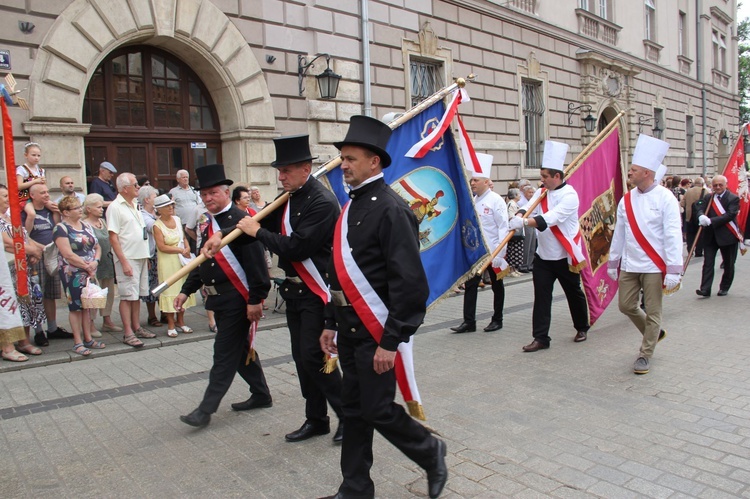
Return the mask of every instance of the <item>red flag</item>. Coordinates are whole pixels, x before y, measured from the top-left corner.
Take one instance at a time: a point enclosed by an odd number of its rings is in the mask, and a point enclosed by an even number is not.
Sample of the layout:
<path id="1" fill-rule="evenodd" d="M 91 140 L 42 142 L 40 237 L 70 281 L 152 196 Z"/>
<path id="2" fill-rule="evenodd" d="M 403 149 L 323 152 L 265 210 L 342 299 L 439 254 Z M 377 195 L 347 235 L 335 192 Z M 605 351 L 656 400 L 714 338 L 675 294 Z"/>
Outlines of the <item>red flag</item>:
<path id="1" fill-rule="evenodd" d="M 724 169 L 723 174 L 727 179 L 727 189 L 739 196 L 740 200 L 740 210 L 737 216 L 736 222 L 741 234 L 745 233 L 748 216 L 750 209 L 750 196 L 748 189 L 747 173 L 745 167 L 744 142 L 743 133 L 748 124 L 744 124 L 740 132 L 739 137 Z M 748 237 L 745 234 L 743 238 Z"/>
<path id="2" fill-rule="evenodd" d="M 0 102 L 2 109 L 3 146 L 8 192 L 10 204 L 11 223 L 13 227 L 13 240 L 17 282 L 17 292 L 19 300 L 29 296 L 26 259 L 20 206 L 18 202 L 18 195 L 17 178 L 15 172 L 15 161 L 13 143 L 12 123 L 7 108 L 5 100 L 0 96 Z"/>
<path id="3" fill-rule="evenodd" d="M 615 296 L 618 288 L 617 281 L 612 281 L 607 274 L 607 265 L 610 245 L 616 220 L 617 205 L 623 194 L 623 185 L 620 158 L 619 127 L 615 127 L 589 154 L 577 169 L 569 174 L 566 180 L 575 189 L 579 196 L 579 224 L 585 245 L 584 255 L 589 265 L 582 269 L 580 273 L 584 290 L 589 307 L 589 317 L 591 326 L 598 319 Z"/>

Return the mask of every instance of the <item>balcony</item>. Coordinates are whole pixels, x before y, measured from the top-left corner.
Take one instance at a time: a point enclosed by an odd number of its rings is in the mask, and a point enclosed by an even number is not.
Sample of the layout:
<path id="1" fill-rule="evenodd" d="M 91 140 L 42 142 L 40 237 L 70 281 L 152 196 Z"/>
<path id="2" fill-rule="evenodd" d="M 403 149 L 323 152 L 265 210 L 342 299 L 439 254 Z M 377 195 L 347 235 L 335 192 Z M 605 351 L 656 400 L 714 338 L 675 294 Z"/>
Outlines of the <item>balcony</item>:
<path id="1" fill-rule="evenodd" d="M 721 71 L 717 69 L 712 70 L 713 81 L 713 85 L 719 87 L 728 88 L 729 86 L 730 75 Z"/>
<path id="2" fill-rule="evenodd" d="M 538 0 L 508 0 L 507 5 L 515 9 L 532 14 L 536 14 L 536 12 L 538 5 Z"/>
<path id="3" fill-rule="evenodd" d="M 664 47 L 651 40 L 643 39 L 644 49 L 644 58 L 648 61 L 655 63 L 659 62 L 660 53 L 663 48 Z"/>
<path id="4" fill-rule="evenodd" d="M 578 33 L 612 46 L 617 46 L 619 33 L 623 28 L 586 10 L 582 9 L 576 9 L 576 13 L 578 20 Z"/>

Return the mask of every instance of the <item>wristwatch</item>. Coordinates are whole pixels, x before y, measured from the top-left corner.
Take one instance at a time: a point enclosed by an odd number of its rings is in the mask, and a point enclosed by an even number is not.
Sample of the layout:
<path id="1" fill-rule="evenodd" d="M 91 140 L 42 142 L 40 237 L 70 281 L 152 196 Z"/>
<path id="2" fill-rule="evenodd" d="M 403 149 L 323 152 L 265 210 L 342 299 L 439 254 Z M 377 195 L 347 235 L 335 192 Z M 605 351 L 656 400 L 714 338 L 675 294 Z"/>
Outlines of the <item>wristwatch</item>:
<path id="1" fill-rule="evenodd" d="M 523 220 L 523 224 L 526 228 L 528 226 L 529 222 L 528 218 L 524 218 Z"/>

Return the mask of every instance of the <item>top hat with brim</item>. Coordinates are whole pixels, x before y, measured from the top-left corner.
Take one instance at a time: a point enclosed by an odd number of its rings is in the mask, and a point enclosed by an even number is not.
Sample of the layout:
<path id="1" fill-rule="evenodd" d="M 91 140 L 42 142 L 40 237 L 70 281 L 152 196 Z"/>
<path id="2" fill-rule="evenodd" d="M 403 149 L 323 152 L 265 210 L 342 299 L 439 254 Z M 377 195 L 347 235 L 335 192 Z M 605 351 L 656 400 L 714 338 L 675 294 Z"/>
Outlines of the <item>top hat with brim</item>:
<path id="1" fill-rule="evenodd" d="M 283 137 L 273 139 L 276 151 L 276 160 L 270 164 L 274 167 L 280 167 L 310 161 L 318 157 L 312 157 L 309 146 L 309 135 L 299 135 Z"/>
<path id="2" fill-rule="evenodd" d="M 210 188 L 219 185 L 226 185 L 228 186 L 233 184 L 232 180 L 226 178 L 223 164 L 211 164 L 196 169 L 196 174 L 199 184 L 201 190 Z"/>
<path id="3" fill-rule="evenodd" d="M 175 201 L 167 194 L 163 194 L 156 197 L 154 201 L 154 208 L 159 209 L 157 208 L 162 208 L 167 206 L 175 204 Z"/>
<path id="4" fill-rule="evenodd" d="M 376 153 L 381 159 L 381 164 L 384 169 L 391 164 L 391 157 L 386 151 L 387 144 L 392 132 L 391 128 L 384 123 L 376 119 L 362 115 L 351 116 L 350 125 L 347 134 L 344 140 L 340 142 L 335 142 L 334 146 L 340 150 L 343 146 L 348 145 L 359 146 L 370 150 Z"/>

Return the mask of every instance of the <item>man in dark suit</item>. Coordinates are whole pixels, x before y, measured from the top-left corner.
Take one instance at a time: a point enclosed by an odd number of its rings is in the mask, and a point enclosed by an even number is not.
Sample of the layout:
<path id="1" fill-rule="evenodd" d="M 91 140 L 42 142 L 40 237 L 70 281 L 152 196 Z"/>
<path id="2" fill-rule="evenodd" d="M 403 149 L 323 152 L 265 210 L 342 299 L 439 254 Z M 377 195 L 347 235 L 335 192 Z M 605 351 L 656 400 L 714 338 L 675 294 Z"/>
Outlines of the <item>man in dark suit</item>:
<path id="1" fill-rule="evenodd" d="M 392 159 L 385 149 L 391 134 L 390 128 L 378 120 L 364 116 L 353 116 L 345 140 L 334 144 L 341 152 L 343 178 L 351 189 L 349 202 L 342 210 L 333 240 L 333 257 L 329 269 L 332 301 L 327 310 L 326 329 L 321 336 L 321 348 L 330 355 L 338 353 L 343 372 L 342 400 L 344 417 L 344 429 L 341 459 L 343 481 L 334 497 L 338 499 L 370 499 L 376 494 L 370 471 L 373 461 L 373 435 L 374 429 L 427 472 L 429 498 L 439 497 L 449 474 L 445 463 L 446 445 L 410 416 L 401 405 L 395 403 L 396 377 L 394 369 L 399 344 L 410 340 L 425 316 L 428 284 L 419 253 L 417 219 L 403 199 L 384 182 L 382 170 L 390 165 Z"/>
<path id="2" fill-rule="evenodd" d="M 338 368 L 327 374 L 322 369 L 324 356 L 319 339 L 324 327 L 324 309 L 330 298 L 326 276 L 326 268 L 330 260 L 333 235 L 340 210 L 336 197 L 311 175 L 313 157 L 310 152 L 308 134 L 274 139 L 277 159 L 270 165 L 278 169 L 280 181 L 289 198 L 285 206 L 273 212 L 262 221 L 262 226 L 250 217 L 244 218 L 237 226 L 249 235 L 256 238 L 279 257 L 279 266 L 287 276 L 279 290 L 286 303 L 286 316 L 291 338 L 292 354 L 294 360 L 302 394 L 306 401 L 305 421 L 301 427 L 285 436 L 287 442 L 298 442 L 315 436 L 331 433 L 327 407 L 328 403 L 339 418 L 339 425 L 332 441 L 339 444 L 343 438 L 341 398 L 341 376 Z"/>
<path id="3" fill-rule="evenodd" d="M 696 206 L 699 224 L 703 228 L 704 262 L 700 289 L 696 290 L 696 295 L 710 297 L 714 273 L 715 260 L 717 251 L 721 251 L 724 267 L 724 271 L 719 287 L 718 296 L 726 296 L 734 278 L 735 261 L 737 256 L 738 244 L 741 240 L 740 232 L 736 224 L 736 218 L 739 211 L 740 200 L 738 196 L 726 189 L 727 179 L 721 175 L 717 175 L 712 180 L 712 187 L 713 193 L 705 196 Z"/>
<path id="4" fill-rule="evenodd" d="M 272 401 L 257 351 L 248 363 L 250 344 L 249 337 L 250 327 L 262 317 L 262 302 L 266 297 L 271 286 L 266 266 L 263 245 L 254 239 L 248 244 L 246 240 L 241 243 L 235 240 L 191 272 L 183 285 L 180 293 L 174 300 L 174 308 L 179 312 L 189 296 L 205 285 L 208 293 L 206 308 L 214 312 L 218 328 L 214 346 L 213 365 L 209 375 L 209 383 L 200 406 L 187 416 L 179 416 L 182 421 L 190 426 L 202 427 L 209 424 L 211 416 L 217 409 L 237 373 L 248 383 L 252 395 L 249 401 L 241 403 L 243 410 L 270 407 Z M 248 216 L 247 212 L 238 208 L 231 203 L 229 187 L 233 182 L 225 177 L 223 165 L 207 165 L 196 170 L 200 186 L 200 194 L 209 215 L 198 220 L 198 226 L 203 244 L 213 234 L 226 227 L 234 227 L 239 220 Z"/>

